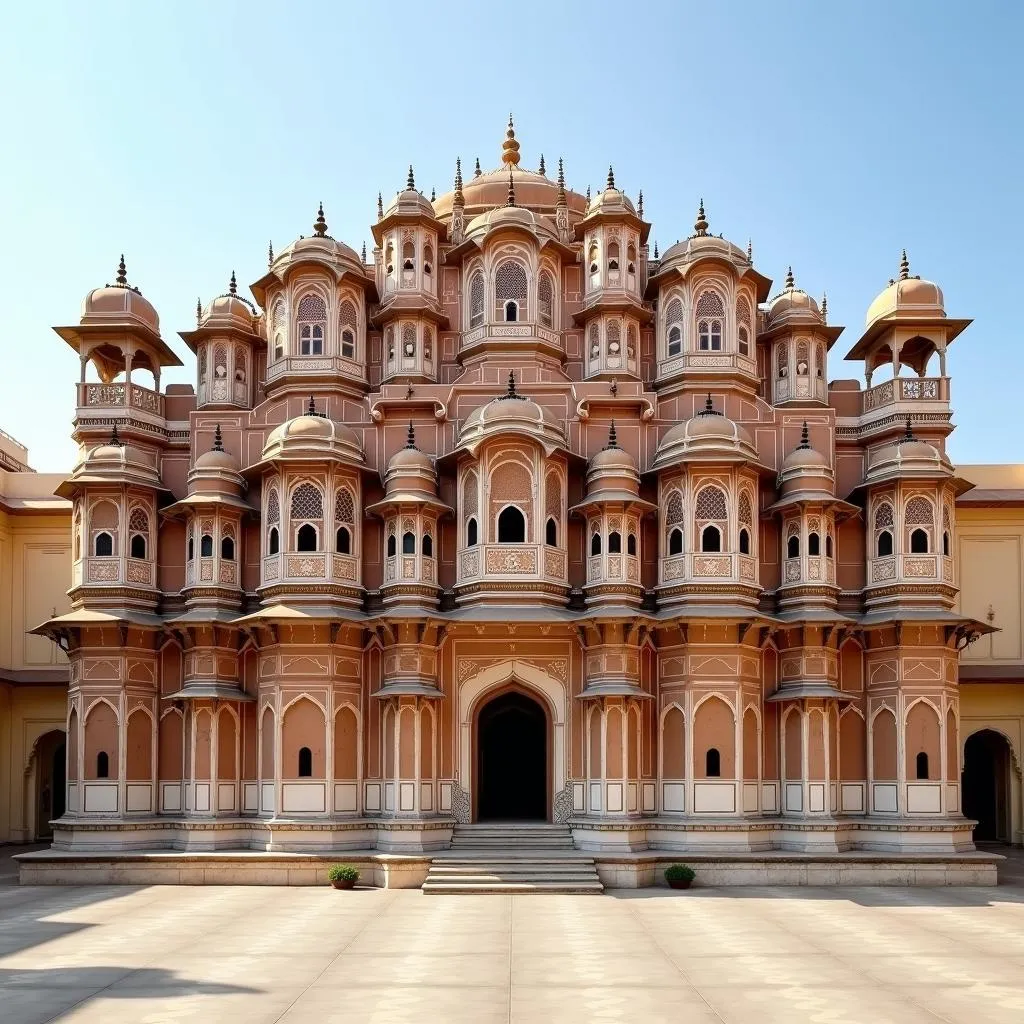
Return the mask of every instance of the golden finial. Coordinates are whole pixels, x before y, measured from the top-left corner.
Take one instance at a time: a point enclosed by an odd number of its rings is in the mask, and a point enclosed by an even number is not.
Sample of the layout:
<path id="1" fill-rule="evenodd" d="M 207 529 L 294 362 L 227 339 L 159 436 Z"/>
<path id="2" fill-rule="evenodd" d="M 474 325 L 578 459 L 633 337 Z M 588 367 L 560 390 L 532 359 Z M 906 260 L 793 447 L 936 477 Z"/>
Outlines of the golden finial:
<path id="1" fill-rule="evenodd" d="M 694 228 L 696 236 L 705 236 L 709 225 L 705 215 L 703 203 L 703 199 L 701 198 Z"/>
<path id="2" fill-rule="evenodd" d="M 121 254 L 115 280 L 116 285 L 122 287 L 127 287 L 128 283 L 126 273 L 126 266 L 123 254 Z"/>
<path id="3" fill-rule="evenodd" d="M 509 180 L 506 207 L 516 207 L 515 191 L 512 167 L 510 164 L 509 169 Z"/>
<path id="4" fill-rule="evenodd" d="M 325 220 L 323 207 L 321 202 L 318 207 L 317 217 L 313 227 L 317 237 L 325 237 L 327 232 L 327 224 Z"/>
<path id="5" fill-rule="evenodd" d="M 543 153 L 541 153 L 540 158 L 540 162 L 538 172 L 541 176 L 546 176 L 546 170 L 545 161 Z"/>
<path id="6" fill-rule="evenodd" d="M 905 247 L 902 252 L 899 270 L 899 280 L 904 280 L 908 279 L 910 275 L 909 273 L 910 269 Z"/>
<path id="7" fill-rule="evenodd" d="M 785 290 L 795 290 L 795 282 L 792 267 L 788 266 L 785 281 Z"/>
<path id="8" fill-rule="evenodd" d="M 518 165 L 520 158 L 519 152 L 520 148 L 520 143 L 516 140 L 512 114 L 510 113 L 508 125 L 506 132 L 506 138 L 502 145 L 502 162 L 510 166 L 514 166 Z"/>

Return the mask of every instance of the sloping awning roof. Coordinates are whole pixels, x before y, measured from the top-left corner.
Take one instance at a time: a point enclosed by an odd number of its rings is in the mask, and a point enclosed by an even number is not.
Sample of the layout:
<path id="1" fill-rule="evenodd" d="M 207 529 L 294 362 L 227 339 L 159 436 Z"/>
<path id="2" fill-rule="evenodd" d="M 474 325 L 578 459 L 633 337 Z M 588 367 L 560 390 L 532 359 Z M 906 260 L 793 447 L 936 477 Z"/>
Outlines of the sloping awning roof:
<path id="1" fill-rule="evenodd" d="M 765 703 L 775 703 L 798 699 L 836 699 L 848 701 L 856 700 L 856 695 L 852 693 L 847 693 L 827 683 L 819 681 L 798 681 L 800 682 L 783 684 L 778 690 L 765 698 Z"/>

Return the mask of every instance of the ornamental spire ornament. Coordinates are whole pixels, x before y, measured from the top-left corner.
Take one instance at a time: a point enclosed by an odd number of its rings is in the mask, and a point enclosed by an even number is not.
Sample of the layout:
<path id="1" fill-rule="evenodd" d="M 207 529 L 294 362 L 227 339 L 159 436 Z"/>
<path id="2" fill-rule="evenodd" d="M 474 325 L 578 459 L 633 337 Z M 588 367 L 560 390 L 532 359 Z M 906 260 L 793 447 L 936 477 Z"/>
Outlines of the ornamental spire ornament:
<path id="1" fill-rule="evenodd" d="M 413 166 L 409 164 L 406 186 L 406 190 L 415 190 L 415 183 Z"/>
<path id="2" fill-rule="evenodd" d="M 787 268 L 787 272 L 785 280 L 785 289 L 790 291 L 795 289 L 795 281 L 791 265 Z"/>
<path id="3" fill-rule="evenodd" d="M 366 243 L 364 239 L 362 244 L 361 253 L 361 262 L 365 264 L 367 257 Z"/>
<path id="4" fill-rule="evenodd" d="M 319 415 L 317 411 L 315 403 L 314 397 L 311 393 L 309 400 L 306 415 L 311 416 L 315 416 Z"/>
<path id="5" fill-rule="evenodd" d="M 748 237 L 748 243 L 746 251 L 747 261 L 748 265 L 753 265 L 753 259 L 752 240 Z"/>
<path id="6" fill-rule="evenodd" d="M 383 218 L 383 212 L 382 196 L 379 190 L 377 200 L 377 214 L 378 220 Z"/>
<path id="7" fill-rule="evenodd" d="M 520 143 L 516 140 L 512 115 L 510 112 L 505 141 L 502 143 L 502 162 L 510 167 L 518 165 L 520 160 L 519 152 L 520 148 Z"/>
<path id="8" fill-rule="evenodd" d="M 233 296 L 237 294 L 237 285 L 235 272 L 236 271 L 232 270 L 230 279 L 228 289 L 229 294 Z"/>
<path id="9" fill-rule="evenodd" d="M 910 269 L 906 249 L 904 248 L 902 252 L 899 270 L 899 280 L 905 280 L 909 278 L 910 274 Z"/>
<path id="10" fill-rule="evenodd" d="M 606 190 L 614 190 L 616 186 L 615 185 L 614 173 L 612 165 L 609 165 L 608 173 L 606 183 Z"/>
<path id="11" fill-rule="evenodd" d="M 411 419 L 409 422 L 407 434 L 407 442 L 405 447 L 408 449 L 416 449 L 414 425 Z"/>
<path id="12" fill-rule="evenodd" d="M 722 413 L 714 408 L 712 397 L 710 393 L 708 393 L 705 404 L 705 408 L 697 415 L 704 417 L 705 416 L 716 416 L 723 415 Z"/>
<path id="13" fill-rule="evenodd" d="M 803 422 L 800 442 L 797 447 L 797 450 L 805 450 L 810 449 L 808 422 L 805 419 Z"/>
<path id="14" fill-rule="evenodd" d="M 546 176 L 546 171 L 545 160 L 542 152 L 540 156 L 540 161 L 538 171 L 542 176 Z"/>
<path id="15" fill-rule="evenodd" d="M 820 307 L 823 324 L 827 324 L 828 311 L 827 294 L 824 291 Z"/>
<path id="16" fill-rule="evenodd" d="M 515 207 L 516 205 L 515 189 L 512 168 L 510 164 L 509 169 L 509 176 L 508 191 L 506 205 L 508 207 Z"/>
<path id="17" fill-rule="evenodd" d="M 430 201 L 432 203 L 436 202 L 436 191 L 434 187 L 432 187 Z"/>
<path id="18" fill-rule="evenodd" d="M 323 207 L 321 202 L 318 207 L 318 213 L 313 227 L 316 237 L 326 237 L 327 231 L 327 224 L 325 219 Z"/>
<path id="19" fill-rule="evenodd" d="M 523 397 L 516 392 L 516 383 L 514 370 L 510 370 L 508 380 L 506 394 L 500 397 L 506 399 L 524 400 Z"/>
<path id="20" fill-rule="evenodd" d="M 481 176 L 482 174 L 479 157 L 476 157 L 475 162 L 475 167 L 474 176 L 477 177 Z"/>
<path id="21" fill-rule="evenodd" d="M 917 441 L 912 428 L 912 418 L 909 414 L 906 419 L 906 429 L 905 434 L 900 443 L 905 443 Z"/>
<path id="22" fill-rule="evenodd" d="M 268 267 L 272 266 L 274 259 L 274 255 L 272 243 L 272 239 L 268 243 Z"/>
<path id="23" fill-rule="evenodd" d="M 111 436 L 108 442 L 108 446 L 119 447 L 123 447 L 122 443 L 119 437 L 117 425 L 115 422 L 112 428 Z"/>
<path id="24" fill-rule="evenodd" d="M 614 418 L 610 423 L 608 441 L 606 445 L 606 449 L 614 449 L 618 448 L 616 431 Z"/>
<path id="25" fill-rule="evenodd" d="M 642 221 L 644 210 L 644 200 L 642 188 L 639 192 L 638 197 L 637 212 L 638 216 Z"/>
<path id="26" fill-rule="evenodd" d="M 657 261 L 660 257 L 659 256 L 658 244 L 655 240 L 654 250 L 654 254 L 653 258 Z"/>
<path id="27" fill-rule="evenodd" d="M 457 203 L 461 205 L 464 203 L 463 188 L 463 182 L 461 168 L 461 159 L 457 157 L 456 164 L 456 169 L 454 183 L 453 205 Z"/>
<path id="28" fill-rule="evenodd" d="M 701 197 L 696 220 L 694 226 L 696 236 L 706 236 L 709 224 L 706 218 L 702 197 Z"/>
<path id="29" fill-rule="evenodd" d="M 126 273 L 126 267 L 123 253 L 121 254 L 115 280 L 116 285 L 120 287 L 127 287 L 128 283 Z"/>
<path id="30" fill-rule="evenodd" d="M 202 311 L 201 298 L 197 296 L 196 311 L 196 316 L 197 326 L 201 321 Z"/>
<path id="31" fill-rule="evenodd" d="M 217 422 L 213 442 L 212 451 L 224 451 L 220 422 Z"/>

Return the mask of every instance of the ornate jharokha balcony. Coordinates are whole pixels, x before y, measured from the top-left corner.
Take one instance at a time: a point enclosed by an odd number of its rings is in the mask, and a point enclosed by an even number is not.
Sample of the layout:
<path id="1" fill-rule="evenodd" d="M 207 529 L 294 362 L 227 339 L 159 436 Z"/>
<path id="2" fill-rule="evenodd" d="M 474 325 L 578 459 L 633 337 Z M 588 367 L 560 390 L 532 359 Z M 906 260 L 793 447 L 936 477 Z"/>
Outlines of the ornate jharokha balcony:
<path id="1" fill-rule="evenodd" d="M 115 410 L 127 410 L 132 414 L 143 414 L 143 418 L 164 418 L 164 396 L 158 392 L 135 384 L 128 386 L 125 382 L 107 384 L 97 383 L 78 383 L 77 415 L 79 420 L 88 419 L 90 415 L 108 415 Z"/>
<path id="2" fill-rule="evenodd" d="M 866 389 L 863 393 L 863 409 L 865 413 L 876 409 L 897 406 L 902 403 L 912 403 L 916 405 L 930 403 L 949 405 L 949 379 L 944 377 L 929 378 L 919 377 L 901 378 L 890 380 Z"/>
<path id="3" fill-rule="evenodd" d="M 293 582 L 310 583 L 320 582 L 353 585 L 357 579 L 357 560 L 356 556 L 324 552 L 293 552 L 268 556 L 263 559 L 263 584 L 267 586 Z"/>
<path id="4" fill-rule="evenodd" d="M 934 554 L 905 554 L 878 558 L 870 560 L 870 579 L 872 584 L 886 585 L 900 580 L 908 582 L 941 582 L 952 584 L 954 577 L 953 557 Z"/>
<path id="5" fill-rule="evenodd" d="M 314 379 L 318 379 L 324 376 L 337 374 L 356 379 L 365 379 L 365 368 L 362 362 L 338 356 L 288 356 L 270 363 L 266 372 L 266 384 L 272 384 L 282 377 L 300 377 L 307 376 Z"/>
<path id="6" fill-rule="evenodd" d="M 673 584 L 696 580 L 729 582 L 736 581 L 752 584 L 756 583 L 756 560 L 753 556 L 728 553 L 702 553 L 679 554 L 662 560 L 662 583 Z"/>
<path id="7" fill-rule="evenodd" d="M 148 560 L 117 556 L 97 556 L 83 558 L 73 563 L 72 570 L 73 586 L 85 585 L 110 585 L 125 584 L 149 587 L 154 585 L 154 564 Z"/>
<path id="8" fill-rule="evenodd" d="M 557 548 L 541 544 L 519 543 L 477 544 L 461 551 L 459 562 L 459 583 L 474 583 L 486 577 L 488 582 L 518 582 L 530 580 L 561 585 L 567 585 L 567 561 L 565 552 Z"/>
<path id="9" fill-rule="evenodd" d="M 464 354 L 487 347 L 490 342 L 500 342 L 504 348 L 514 348 L 520 345 L 525 348 L 544 347 L 561 350 L 561 340 L 559 332 L 534 322 L 498 322 L 475 327 L 462 335 L 460 352 Z"/>

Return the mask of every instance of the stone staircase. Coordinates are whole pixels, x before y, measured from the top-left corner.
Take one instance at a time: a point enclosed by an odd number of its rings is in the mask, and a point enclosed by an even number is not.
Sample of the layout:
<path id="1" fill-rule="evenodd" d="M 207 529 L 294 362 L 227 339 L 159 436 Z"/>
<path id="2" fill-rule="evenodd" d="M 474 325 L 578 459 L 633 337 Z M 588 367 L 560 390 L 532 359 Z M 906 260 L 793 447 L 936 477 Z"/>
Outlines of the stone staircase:
<path id="1" fill-rule="evenodd" d="M 456 826 L 450 850 L 434 855 L 422 891 L 428 894 L 480 893 L 601 893 L 604 888 L 598 877 L 593 858 L 575 851 L 569 827 L 539 823 L 488 823 Z"/>

